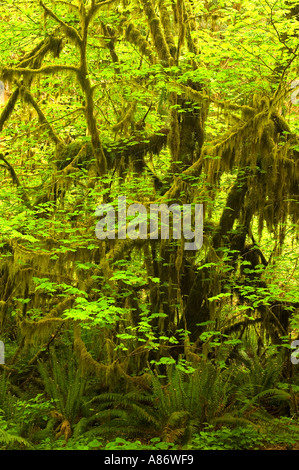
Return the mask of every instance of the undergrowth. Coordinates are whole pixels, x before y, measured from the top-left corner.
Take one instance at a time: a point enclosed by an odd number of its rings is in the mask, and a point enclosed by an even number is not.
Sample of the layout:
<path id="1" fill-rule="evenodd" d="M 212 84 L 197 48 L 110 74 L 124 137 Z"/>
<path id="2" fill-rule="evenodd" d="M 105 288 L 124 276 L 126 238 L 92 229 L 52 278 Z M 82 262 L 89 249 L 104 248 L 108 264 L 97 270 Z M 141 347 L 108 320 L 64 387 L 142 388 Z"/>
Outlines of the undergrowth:
<path id="1" fill-rule="evenodd" d="M 14 385 L 8 375 L 2 374 L 0 382 L 0 449 L 34 448 L 44 450 L 132 449 L 140 450 L 147 449 L 167 450 L 184 449 L 213 450 L 255 450 L 270 447 L 296 448 L 299 426 L 297 405 L 299 388 L 296 383 L 282 379 L 282 367 L 277 371 L 278 358 L 269 359 L 266 369 L 255 357 L 246 364 L 233 363 L 225 369 L 216 363 L 203 361 L 194 368 L 186 369 L 172 364 L 162 368 L 164 373 L 157 367 L 149 371 L 150 385 L 147 390 L 126 390 L 118 387 L 113 393 L 106 389 L 93 377 L 83 377 L 75 359 L 66 358 L 66 362 L 60 363 L 54 352 L 47 364 L 39 362 L 39 377 L 35 376 L 35 386 L 24 391 Z"/>

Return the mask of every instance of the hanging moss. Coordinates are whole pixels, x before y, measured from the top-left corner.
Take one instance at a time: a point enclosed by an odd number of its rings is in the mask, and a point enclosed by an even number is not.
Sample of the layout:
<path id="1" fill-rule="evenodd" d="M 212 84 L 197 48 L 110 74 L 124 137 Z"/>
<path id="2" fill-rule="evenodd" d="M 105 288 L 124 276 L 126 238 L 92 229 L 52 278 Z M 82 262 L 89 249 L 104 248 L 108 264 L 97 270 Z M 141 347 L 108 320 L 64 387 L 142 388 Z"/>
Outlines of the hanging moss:
<path id="1" fill-rule="evenodd" d="M 112 143 L 108 146 L 103 148 L 108 167 L 109 169 L 118 167 L 124 157 L 126 165 L 131 158 L 133 162 L 133 167 L 141 174 L 145 167 L 144 158 L 147 154 L 159 155 L 163 148 L 167 147 L 167 137 L 169 133 L 169 129 L 165 128 L 149 136 L 134 136 L 129 139 L 118 139 L 116 143 Z M 94 157 L 92 150 L 91 143 L 76 141 L 66 145 L 61 145 L 57 147 L 56 158 L 57 169 L 61 170 L 70 165 L 86 168 L 90 166 Z"/>
<path id="2" fill-rule="evenodd" d="M 54 58 L 58 58 L 63 48 L 64 43 L 63 38 L 54 36 L 55 35 L 50 35 L 38 44 L 28 53 L 24 55 L 20 61 L 19 67 L 39 68 L 42 62 L 42 61 L 48 52 L 52 53 Z"/>
<path id="3" fill-rule="evenodd" d="M 115 30 L 110 27 L 109 26 L 102 23 L 101 26 L 103 34 L 105 38 L 103 41 L 104 45 L 108 48 L 113 63 L 116 64 L 119 62 L 118 56 L 115 47 L 116 42 L 117 38 L 115 34 Z M 115 69 L 116 73 L 120 74 L 120 69 L 116 65 Z"/>
<path id="4" fill-rule="evenodd" d="M 126 40 L 133 44 L 139 49 L 140 53 L 148 58 L 152 64 L 155 63 L 155 55 L 153 50 L 151 46 L 147 40 L 141 33 L 134 25 L 133 23 L 129 23 L 125 31 L 125 36 Z"/>
<path id="5" fill-rule="evenodd" d="M 198 23 L 197 23 L 194 11 L 193 4 L 189 1 L 191 0 L 185 0 L 185 6 L 187 19 L 186 20 L 186 32 L 185 34 L 189 52 L 193 53 L 196 56 L 200 54 L 200 49 L 199 47 L 197 38 L 193 34 L 198 28 Z M 194 59 L 193 64 L 194 68 L 198 66 L 195 60 Z"/>
<path id="6" fill-rule="evenodd" d="M 157 53 L 160 60 L 166 65 L 171 65 L 173 61 L 172 62 L 172 57 L 170 53 L 169 48 L 164 35 L 160 20 L 156 15 L 152 0 L 141 0 L 148 22 L 151 33 L 155 47 Z"/>
<path id="7" fill-rule="evenodd" d="M 128 135 L 128 131 L 129 127 L 133 125 L 135 110 L 136 112 L 136 101 L 131 102 L 133 103 L 129 103 L 122 119 L 119 121 L 113 126 L 112 127 L 112 131 L 116 133 L 122 133 L 126 136 Z"/>
<path id="8" fill-rule="evenodd" d="M 106 380 L 106 367 L 102 364 L 98 363 L 91 355 L 87 350 L 85 345 L 81 337 L 81 329 L 79 325 L 75 325 L 74 330 L 74 350 L 77 355 L 83 371 L 86 375 L 90 374 L 94 374 L 98 377 Z"/>
<path id="9" fill-rule="evenodd" d="M 63 21 L 49 8 L 40 0 L 40 4 L 43 8 L 46 14 L 45 19 L 48 16 L 55 20 L 61 27 L 68 38 L 73 42 L 80 47 L 81 47 L 82 43 L 82 39 L 76 29 Z"/>
<path id="10" fill-rule="evenodd" d="M 149 387 L 149 378 L 148 374 L 143 374 L 143 376 L 135 377 L 130 376 L 127 372 L 127 360 L 123 361 L 122 363 L 117 360 L 112 360 L 108 358 L 108 364 L 101 363 L 95 360 L 87 350 L 85 345 L 81 337 L 81 328 L 79 324 L 74 326 L 74 349 L 82 368 L 83 374 L 87 375 L 91 374 L 101 380 L 102 384 L 108 386 L 110 390 L 112 390 L 124 380 L 129 387 L 132 384 L 145 387 Z"/>
<path id="11" fill-rule="evenodd" d="M 22 320 L 19 325 L 21 333 L 25 338 L 25 345 L 32 345 L 39 344 L 43 342 L 48 339 L 50 335 L 58 325 L 65 323 L 65 320 L 60 318 L 51 317 L 51 318 L 42 319 L 38 321 L 34 321 Z"/>
<path id="12" fill-rule="evenodd" d="M 28 89 L 27 90 L 24 86 L 20 86 L 20 91 L 21 95 L 25 102 L 31 105 L 35 110 L 38 116 L 39 120 L 39 122 L 47 128 L 50 136 L 56 145 L 58 145 L 62 143 L 62 141 L 58 135 L 56 133 L 53 127 L 47 120 L 44 114 Z"/>
<path id="13" fill-rule="evenodd" d="M 182 0 L 177 0 L 177 10 L 178 16 L 177 14 L 178 24 L 178 35 L 177 56 L 177 60 L 178 62 L 181 52 L 181 50 L 184 44 L 185 39 L 186 27 L 185 22 L 186 22 L 184 1 Z"/>
<path id="14" fill-rule="evenodd" d="M 174 37 L 169 13 L 167 5 L 165 5 L 165 1 L 161 0 L 159 0 L 158 4 L 160 15 L 161 21 L 163 28 L 166 42 L 167 42 L 171 56 L 174 58 L 176 57 L 176 52 L 177 50 Z"/>

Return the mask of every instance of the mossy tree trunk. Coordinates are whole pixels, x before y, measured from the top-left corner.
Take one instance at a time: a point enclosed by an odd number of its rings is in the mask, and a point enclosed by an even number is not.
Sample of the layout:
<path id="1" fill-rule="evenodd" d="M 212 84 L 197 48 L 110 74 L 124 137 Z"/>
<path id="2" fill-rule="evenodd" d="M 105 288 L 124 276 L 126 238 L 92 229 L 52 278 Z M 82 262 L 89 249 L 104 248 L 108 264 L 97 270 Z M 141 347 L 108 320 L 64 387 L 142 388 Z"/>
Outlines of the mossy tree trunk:
<path id="1" fill-rule="evenodd" d="M 223 302 L 216 300 L 230 294 L 236 304 L 254 309 L 257 321 L 275 343 L 279 335 L 288 334 L 291 307 L 281 301 L 257 302 L 255 308 L 243 286 L 268 293 L 269 285 L 256 268 L 266 268 L 268 261 L 257 245 L 253 232 L 261 235 L 265 226 L 283 244 L 286 224 L 298 224 L 298 137 L 284 116 L 286 93 L 285 77 L 293 62 L 289 60 L 280 76 L 280 82 L 271 95 L 248 86 L 241 97 L 210 90 L 219 71 L 209 74 L 201 53 L 204 18 L 210 26 L 204 31 L 213 46 L 214 33 L 219 31 L 219 42 L 226 33 L 219 14 L 219 29 L 215 11 L 204 13 L 190 0 L 164 1 L 100 2 L 92 1 L 52 8 L 40 3 L 49 25 L 49 34 L 15 63 L 2 67 L 1 78 L 11 84 L 12 94 L 0 116 L 0 130 L 8 129 L 15 115 L 21 120 L 23 109 L 28 122 L 33 118 L 35 125 L 26 130 L 39 146 L 49 150 L 38 177 L 38 184 L 32 188 L 18 175 L 19 155 L 0 154 L 1 168 L 15 189 L 14 197 L 22 207 L 10 229 L 14 236 L 4 233 L 1 246 L 0 295 L 2 332 L 15 322 L 8 316 L 18 308 L 17 326 L 23 338 L 20 351 L 37 342 L 42 351 L 50 336 L 58 337 L 67 331 L 74 341 L 74 350 L 88 371 L 113 384 L 112 376 L 122 377 L 126 385 L 144 381 L 138 374 L 148 360 L 151 341 L 156 359 L 166 353 L 175 357 L 186 352 L 186 336 L 180 334 L 187 329 L 192 344 L 200 348 L 200 336 L 210 320 L 220 326 Z M 150 203 L 187 204 L 206 202 L 204 218 L 204 245 L 201 252 L 190 253 L 184 250 L 184 240 L 96 240 L 94 234 L 94 212 L 97 202 L 115 201 L 119 189 L 128 188 L 131 202 L 137 200 L 148 207 Z M 42 102 L 43 91 L 36 79 L 60 79 L 60 89 L 55 104 L 65 100 L 72 116 L 65 120 Z M 234 322 L 233 317 L 225 330 L 240 336 L 250 320 Z M 85 336 L 76 315 L 85 323 L 94 326 L 96 339 Z M 60 120 L 77 129 L 77 136 L 57 124 Z M 72 96 L 65 99 L 75 83 L 77 104 L 73 109 Z M 163 344 L 167 335 L 179 343 L 172 350 L 172 343 Z M 144 324 L 150 316 L 153 340 Z M 28 159 L 23 161 L 25 174 L 31 176 Z M 242 264 L 246 260 L 252 270 L 247 276 Z M 27 228 L 23 221 L 24 213 L 31 215 Z M 91 353 L 88 342 L 97 345 Z M 36 321 L 35 310 L 42 312 Z M 230 78 L 230 62 L 226 74 Z M 219 203 L 220 193 L 226 196 Z M 241 14 L 239 5 L 235 14 Z"/>

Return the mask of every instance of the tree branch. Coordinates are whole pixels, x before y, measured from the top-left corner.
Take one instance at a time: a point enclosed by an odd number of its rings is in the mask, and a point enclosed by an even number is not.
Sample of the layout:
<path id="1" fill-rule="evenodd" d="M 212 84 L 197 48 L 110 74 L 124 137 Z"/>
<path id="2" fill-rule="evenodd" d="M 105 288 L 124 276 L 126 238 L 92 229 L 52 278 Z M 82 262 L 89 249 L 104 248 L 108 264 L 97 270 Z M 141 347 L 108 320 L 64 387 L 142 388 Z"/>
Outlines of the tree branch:
<path id="1" fill-rule="evenodd" d="M 11 95 L 4 109 L 1 114 L 0 119 L 0 132 L 1 132 L 5 123 L 9 118 L 15 106 L 19 96 L 19 90 L 17 87 Z"/>
<path id="2" fill-rule="evenodd" d="M 23 86 L 21 86 L 20 89 L 22 92 L 25 99 L 35 110 L 37 112 L 40 123 L 45 125 L 48 128 L 49 134 L 52 139 L 56 145 L 57 145 L 63 142 L 62 141 L 46 118 L 44 114 L 34 99 L 31 93 Z"/>
<path id="3" fill-rule="evenodd" d="M 19 67 L 12 68 L 6 67 L 2 69 L 1 74 L 4 80 L 10 78 L 15 75 L 15 76 L 35 74 L 53 74 L 59 72 L 63 72 L 67 71 L 76 73 L 78 76 L 80 73 L 80 69 L 74 66 L 60 65 L 50 65 L 48 66 L 41 67 L 37 69 Z"/>
<path id="4" fill-rule="evenodd" d="M 19 188 L 21 188 L 21 185 L 18 177 L 14 169 L 11 164 L 7 161 L 3 154 L 1 152 L 0 156 L 0 160 L 2 160 L 5 164 L 6 168 L 9 170 L 13 183 L 14 184 Z M 24 202 L 27 206 L 31 206 L 29 199 L 24 189 L 23 188 L 21 189 L 22 193 L 22 198 Z"/>
<path id="5" fill-rule="evenodd" d="M 82 40 L 79 34 L 76 29 L 71 26 L 67 24 L 62 20 L 51 10 L 41 1 L 40 0 L 40 4 L 48 15 L 61 25 L 65 31 L 68 37 L 75 40 L 80 47 L 82 43 Z"/>

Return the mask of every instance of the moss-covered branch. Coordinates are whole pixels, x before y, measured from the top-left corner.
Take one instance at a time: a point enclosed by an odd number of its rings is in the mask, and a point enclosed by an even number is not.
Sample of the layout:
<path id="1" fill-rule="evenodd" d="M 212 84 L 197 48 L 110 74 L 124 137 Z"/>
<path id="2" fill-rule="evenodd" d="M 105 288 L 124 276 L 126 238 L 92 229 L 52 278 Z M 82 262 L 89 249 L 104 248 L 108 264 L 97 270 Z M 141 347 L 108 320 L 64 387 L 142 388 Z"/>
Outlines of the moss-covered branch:
<path id="1" fill-rule="evenodd" d="M 39 120 L 39 122 L 47 128 L 49 132 L 49 135 L 55 144 L 58 145 L 62 143 L 62 141 L 55 131 L 51 124 L 49 123 L 44 114 L 35 100 L 31 93 L 25 87 L 21 86 L 20 85 L 20 90 L 22 95 L 26 102 L 32 106 L 35 110 L 38 116 Z"/>
<path id="2" fill-rule="evenodd" d="M 161 22 L 163 26 L 164 33 L 166 41 L 168 45 L 171 56 L 174 58 L 176 57 L 176 52 L 177 50 L 174 37 L 173 31 L 171 25 L 170 15 L 166 4 L 164 0 L 159 0 L 158 5 L 160 14 Z"/>
<path id="3" fill-rule="evenodd" d="M 126 26 L 125 35 L 125 39 L 138 48 L 141 54 L 145 56 L 149 59 L 150 63 L 154 63 L 155 61 L 155 54 L 150 44 L 146 38 L 142 35 L 138 28 L 136 28 L 134 24 L 131 22 Z"/>
<path id="4" fill-rule="evenodd" d="M 11 176 L 14 185 L 16 185 L 20 190 L 24 203 L 28 206 L 30 206 L 30 202 L 26 192 L 22 187 L 20 183 L 19 179 L 13 167 L 4 156 L 1 152 L 0 154 L 0 161 L 3 161 L 5 165 L 3 167 L 7 169 L 9 172 Z"/>
<path id="5" fill-rule="evenodd" d="M 80 69 L 74 66 L 62 65 L 47 65 L 49 66 L 44 66 L 36 69 L 32 68 L 20 67 L 5 67 L 1 69 L 1 75 L 4 81 L 12 82 L 13 78 L 19 78 L 22 74 L 23 76 L 38 75 L 42 75 L 53 74 L 61 72 L 72 72 L 78 75 L 80 74 Z"/>
<path id="6" fill-rule="evenodd" d="M 82 42 L 82 39 L 76 29 L 71 26 L 67 24 L 62 20 L 50 9 L 41 1 L 40 0 L 40 4 L 44 10 L 46 14 L 56 21 L 63 29 L 68 38 L 74 41 L 80 46 Z"/>
<path id="7" fill-rule="evenodd" d="M 150 30 L 152 36 L 156 51 L 160 60 L 166 65 L 170 65 L 172 62 L 172 57 L 167 43 L 164 34 L 159 17 L 157 17 L 152 0 L 141 0 L 141 4 L 143 5 L 144 9 L 146 15 Z"/>
<path id="8" fill-rule="evenodd" d="M 6 105 L 1 114 L 0 119 L 0 132 L 1 132 L 5 123 L 9 118 L 14 109 L 16 104 L 19 97 L 19 88 L 16 88 L 11 95 Z"/>

